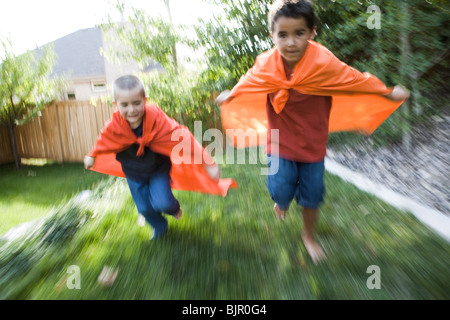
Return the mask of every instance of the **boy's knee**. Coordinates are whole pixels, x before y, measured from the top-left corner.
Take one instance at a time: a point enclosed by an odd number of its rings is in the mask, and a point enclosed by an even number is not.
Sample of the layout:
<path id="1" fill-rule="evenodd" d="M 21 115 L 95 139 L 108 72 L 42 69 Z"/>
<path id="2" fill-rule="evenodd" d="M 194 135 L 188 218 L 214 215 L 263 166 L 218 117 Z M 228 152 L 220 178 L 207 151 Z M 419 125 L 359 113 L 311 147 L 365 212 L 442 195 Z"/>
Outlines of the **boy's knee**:
<path id="1" fill-rule="evenodd" d="M 135 203 L 136 205 L 136 207 L 139 213 L 145 216 L 150 215 L 154 212 L 153 206 L 149 203 Z"/>
<path id="2" fill-rule="evenodd" d="M 286 210 L 287 210 L 291 201 L 293 200 L 294 196 L 293 194 L 290 194 L 277 191 L 278 192 L 271 192 L 271 197 L 274 202 L 278 204 L 281 209 Z"/>
<path id="3" fill-rule="evenodd" d="M 153 203 L 152 203 L 154 210 L 158 212 L 162 212 L 168 214 L 174 214 L 178 212 L 180 207 L 179 202 L 174 198 L 168 199 L 170 198 L 157 198 L 159 199 L 154 199 Z"/>
<path id="4" fill-rule="evenodd" d="M 293 200 L 295 192 L 295 187 L 291 186 L 287 183 L 279 184 L 280 183 L 275 183 L 269 179 L 267 184 L 269 193 L 273 201 L 278 204 L 280 208 L 284 210 L 288 208 L 291 201 Z"/>

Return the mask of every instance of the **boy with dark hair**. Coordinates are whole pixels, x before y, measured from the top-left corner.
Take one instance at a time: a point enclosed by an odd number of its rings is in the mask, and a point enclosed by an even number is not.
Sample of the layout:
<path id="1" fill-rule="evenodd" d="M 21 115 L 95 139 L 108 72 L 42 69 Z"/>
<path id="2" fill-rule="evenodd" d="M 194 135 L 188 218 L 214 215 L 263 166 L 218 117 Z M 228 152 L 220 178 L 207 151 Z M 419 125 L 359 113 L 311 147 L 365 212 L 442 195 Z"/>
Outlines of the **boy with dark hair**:
<path id="1" fill-rule="evenodd" d="M 315 239 L 315 226 L 318 219 L 318 210 L 324 195 L 324 162 L 329 131 L 356 130 L 370 133 L 408 97 L 408 93 L 402 86 L 396 86 L 393 90 L 388 88 L 377 78 L 367 73 L 363 74 L 339 61 L 330 51 L 313 41 L 316 33 L 314 10 L 311 2 L 304 0 L 276 0 L 268 14 L 270 32 L 275 48 L 260 55 L 256 60 L 255 64 L 232 90 L 223 92 L 216 100 L 221 106 L 222 118 L 224 129 L 250 128 L 250 124 L 242 122 L 239 112 L 243 110 L 252 115 L 252 125 L 260 117 L 260 124 L 267 118 L 267 149 L 269 164 L 273 161 L 278 161 L 278 171 L 267 178 L 267 186 L 270 194 L 275 203 L 274 210 L 277 217 L 284 219 L 290 203 L 294 198 L 302 208 L 304 227 L 302 239 L 306 249 L 315 263 L 325 259 L 326 255 Z M 376 113 L 376 117 L 369 117 L 372 122 L 361 124 L 358 118 L 366 118 L 370 112 Z M 270 132 L 274 129 L 278 129 L 278 141 L 271 141 Z M 273 143 L 279 143 L 279 154 L 274 154 L 270 148 Z M 370 94 L 360 101 L 358 94 Z M 265 106 L 265 119 L 261 114 L 262 105 Z M 354 110 L 348 108 L 354 105 L 359 107 Z M 331 114 L 332 122 L 329 117 L 333 110 L 338 116 Z"/>

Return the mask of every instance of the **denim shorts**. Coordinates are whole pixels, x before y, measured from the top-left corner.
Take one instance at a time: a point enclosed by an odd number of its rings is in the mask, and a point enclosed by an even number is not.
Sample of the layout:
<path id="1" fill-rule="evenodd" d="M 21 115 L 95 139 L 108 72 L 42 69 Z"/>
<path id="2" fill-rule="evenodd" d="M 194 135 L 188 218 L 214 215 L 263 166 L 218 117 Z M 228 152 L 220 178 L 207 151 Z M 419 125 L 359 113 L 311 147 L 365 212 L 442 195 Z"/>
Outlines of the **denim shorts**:
<path id="1" fill-rule="evenodd" d="M 274 156 L 268 155 L 268 161 L 269 169 L 273 161 L 278 161 L 278 170 L 272 174 L 269 174 L 267 178 L 267 187 L 273 201 L 283 210 L 287 210 L 292 200 L 295 198 L 296 202 L 303 207 L 313 209 L 317 209 L 323 201 L 325 192 L 324 179 L 324 160 L 313 163 L 305 163 L 288 160 L 279 157 L 275 158 Z"/>

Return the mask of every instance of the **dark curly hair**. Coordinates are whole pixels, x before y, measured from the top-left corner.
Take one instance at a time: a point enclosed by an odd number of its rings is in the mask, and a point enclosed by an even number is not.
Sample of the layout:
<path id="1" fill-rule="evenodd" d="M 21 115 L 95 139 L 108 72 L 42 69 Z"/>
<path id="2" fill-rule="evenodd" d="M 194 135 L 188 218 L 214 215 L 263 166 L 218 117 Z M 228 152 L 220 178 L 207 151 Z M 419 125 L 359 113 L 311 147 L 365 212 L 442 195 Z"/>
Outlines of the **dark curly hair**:
<path id="1" fill-rule="evenodd" d="M 312 2 L 308 0 L 275 0 L 270 9 L 268 15 L 268 20 L 270 31 L 273 32 L 275 23 L 278 18 L 283 17 L 295 18 L 299 18 L 303 17 L 306 21 L 308 28 L 313 29 L 315 26 L 315 16 L 313 8 Z"/>

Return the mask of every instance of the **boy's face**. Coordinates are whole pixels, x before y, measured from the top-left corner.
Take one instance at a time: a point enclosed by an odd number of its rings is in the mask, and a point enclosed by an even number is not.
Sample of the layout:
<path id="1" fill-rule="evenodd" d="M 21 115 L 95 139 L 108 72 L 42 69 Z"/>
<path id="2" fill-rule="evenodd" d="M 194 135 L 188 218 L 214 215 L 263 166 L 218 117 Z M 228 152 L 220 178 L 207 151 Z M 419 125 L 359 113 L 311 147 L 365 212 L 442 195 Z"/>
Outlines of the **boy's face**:
<path id="1" fill-rule="evenodd" d="M 274 44 L 277 48 L 289 68 L 293 70 L 295 66 L 303 56 L 308 45 L 308 40 L 314 39 L 316 28 L 310 29 L 307 25 L 306 21 L 303 17 L 297 18 L 293 18 L 281 16 L 274 22 L 273 29 L 271 36 Z"/>
<path id="2" fill-rule="evenodd" d="M 128 90 L 117 90 L 115 93 L 115 99 L 114 103 L 118 108 L 121 115 L 130 125 L 131 128 L 134 129 L 138 127 L 142 122 L 145 108 L 145 104 L 147 99 L 138 88 Z"/>

